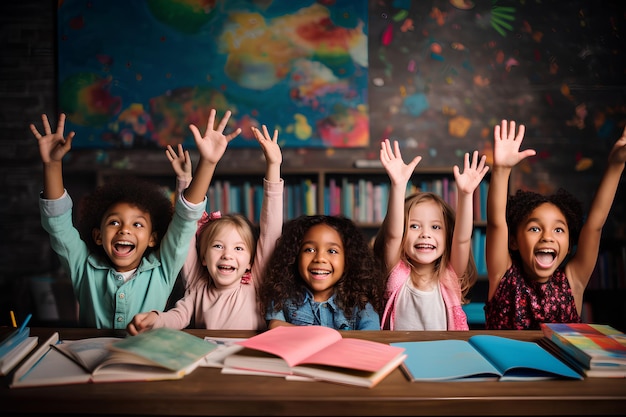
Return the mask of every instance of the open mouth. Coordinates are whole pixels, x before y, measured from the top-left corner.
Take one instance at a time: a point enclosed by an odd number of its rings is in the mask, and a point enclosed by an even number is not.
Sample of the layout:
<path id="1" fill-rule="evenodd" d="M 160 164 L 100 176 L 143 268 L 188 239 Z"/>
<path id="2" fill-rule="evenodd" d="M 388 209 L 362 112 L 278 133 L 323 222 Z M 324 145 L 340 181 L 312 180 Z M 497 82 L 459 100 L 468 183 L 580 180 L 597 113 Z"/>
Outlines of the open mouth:
<path id="1" fill-rule="evenodd" d="M 435 248 L 435 246 L 430 244 L 418 244 L 414 246 L 416 249 L 425 250 L 434 250 Z"/>
<path id="2" fill-rule="evenodd" d="M 549 250 L 545 249 L 547 250 L 542 250 L 535 252 L 535 257 L 538 263 L 543 266 L 547 266 L 551 265 L 554 261 L 556 257 L 556 252 L 552 250 Z"/>
<path id="3" fill-rule="evenodd" d="M 222 266 L 218 266 L 218 270 L 219 270 L 222 272 L 232 272 L 236 270 L 236 268 L 232 266 L 224 265 L 220 265 Z"/>
<path id="4" fill-rule="evenodd" d="M 115 252 L 120 255 L 126 255 L 133 251 L 135 247 L 136 246 L 129 242 L 118 242 L 114 244 L 114 246 Z"/>

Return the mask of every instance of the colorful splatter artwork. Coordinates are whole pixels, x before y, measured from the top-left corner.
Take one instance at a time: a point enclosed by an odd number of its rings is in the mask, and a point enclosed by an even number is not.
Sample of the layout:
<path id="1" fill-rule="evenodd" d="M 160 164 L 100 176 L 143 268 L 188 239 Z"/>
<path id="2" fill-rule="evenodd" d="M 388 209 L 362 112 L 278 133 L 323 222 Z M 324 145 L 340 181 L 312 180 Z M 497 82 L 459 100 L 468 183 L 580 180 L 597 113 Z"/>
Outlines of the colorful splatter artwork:
<path id="1" fill-rule="evenodd" d="M 385 138 L 398 140 L 406 155 L 422 155 L 422 167 L 448 167 L 462 162 L 462 155 L 475 149 L 491 158 L 494 125 L 504 118 L 526 124 L 525 146 L 535 148 L 538 156 L 527 160 L 512 183 L 512 187 L 551 191 L 561 186 L 571 190 L 576 189 L 583 201 L 590 202 L 611 145 L 620 135 L 626 122 L 626 103 L 624 93 L 626 58 L 623 40 L 626 35 L 626 18 L 620 1 L 602 1 L 578 0 L 566 4 L 553 0 L 486 0 L 482 1 L 452 0 L 415 1 L 401 0 L 369 0 L 370 47 L 369 56 L 371 142 L 376 143 Z"/>
<path id="2" fill-rule="evenodd" d="M 189 148 L 195 147 L 188 126 L 191 122 L 204 128 L 210 108 L 216 108 L 220 114 L 229 109 L 233 112 L 229 128 L 242 127 L 243 133 L 231 143 L 232 147 L 257 146 L 249 126 L 265 124 L 271 129 L 279 129 L 281 145 L 286 148 L 353 148 L 369 146 L 368 69 L 368 35 L 367 2 L 346 0 L 318 1 L 147 0 L 126 2 L 103 0 L 80 1 L 65 0 L 58 5 L 58 72 L 59 108 L 68 115 L 67 129 L 77 131 L 74 148 L 159 148 L 180 143 Z"/>

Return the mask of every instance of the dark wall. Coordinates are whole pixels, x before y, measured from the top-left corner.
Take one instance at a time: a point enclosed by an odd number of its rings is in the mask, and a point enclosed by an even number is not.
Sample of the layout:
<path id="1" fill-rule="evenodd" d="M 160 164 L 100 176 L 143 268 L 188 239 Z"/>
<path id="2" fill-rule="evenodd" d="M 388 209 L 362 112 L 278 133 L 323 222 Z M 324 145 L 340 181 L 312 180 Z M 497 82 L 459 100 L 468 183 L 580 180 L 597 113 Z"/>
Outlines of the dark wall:
<path id="1" fill-rule="evenodd" d="M 0 55 L 0 174 L 0 222 L 1 226 L 0 239 L 0 324 L 8 324 L 9 310 L 14 309 L 19 320 L 32 310 L 31 301 L 26 283 L 28 277 L 38 275 L 48 275 L 57 268 L 56 258 L 50 248 L 46 234 L 40 225 L 38 211 L 38 193 L 41 187 L 41 166 L 37 146 L 28 129 L 28 124 L 38 119 L 42 113 L 54 115 L 56 111 L 55 96 L 55 11 L 56 1 L 27 0 L 16 2 L 1 2 L 0 7 L 0 43 L 2 51 Z"/>
<path id="2" fill-rule="evenodd" d="M 350 167 L 355 159 L 378 159 L 378 140 L 387 135 L 411 144 L 411 129 L 422 129 L 411 115 L 390 113 L 398 104 L 402 85 L 429 92 L 438 89 L 426 124 L 451 116 L 443 111 L 458 102 L 457 111 L 462 111 L 467 100 L 473 101 L 472 118 L 480 128 L 467 134 L 482 139 L 487 151 L 491 133 L 484 129 L 501 117 L 528 119 L 540 158 L 526 167 L 516 185 L 542 189 L 546 184 L 552 187 L 568 179 L 574 186 L 571 190 L 587 201 L 599 178 L 606 155 L 607 144 L 623 126 L 626 107 L 624 53 L 624 7 L 621 1 L 532 2 L 505 2 L 518 6 L 516 30 L 503 37 L 493 31 L 488 35 L 474 36 L 471 31 L 455 32 L 460 25 L 476 25 L 482 23 L 481 14 L 489 13 L 491 1 L 476 1 L 475 9 L 464 14 L 452 8 L 449 1 L 438 0 L 431 3 L 449 15 L 441 26 L 428 2 L 376 1 L 370 0 L 370 77 L 386 77 L 386 87 L 372 92 L 370 99 L 372 145 L 367 149 L 284 150 L 284 169 L 303 166 Z M 38 195 L 41 186 L 41 166 L 36 143 L 28 128 L 29 123 L 39 123 L 43 112 L 57 120 L 55 45 L 57 0 L 3 1 L 0 5 L 0 131 L 0 215 L 0 324 L 8 323 L 8 310 L 15 310 L 19 319 L 34 310 L 36 302 L 28 286 L 29 277 L 42 276 L 63 279 L 56 257 L 49 247 L 48 239 L 39 222 Z M 439 71 L 440 79 L 426 78 L 427 83 L 415 83 L 419 78 L 406 76 L 407 55 L 414 57 L 428 49 L 433 38 L 445 47 L 441 54 L 449 65 L 438 68 L 442 61 L 428 53 L 421 57 L 423 70 Z M 221 164 L 263 167 L 257 149 L 243 149 L 226 153 Z M 127 157 L 139 168 L 143 162 L 164 161 L 160 151 L 109 152 L 110 163 Z M 624 238 L 625 189 L 622 185 L 607 231 Z M 67 174 L 66 185 L 75 199 L 94 185 L 95 175 L 83 172 L 79 175 Z M 467 74 L 463 61 L 456 61 L 449 48 L 454 39 L 463 41 L 469 55 L 474 54 L 474 74 Z M 92 151 L 74 152 L 67 171 L 92 169 L 98 155 Z M 516 57 L 522 67 L 508 71 L 489 50 L 490 40 L 500 42 L 507 56 Z M 574 116 L 580 102 L 590 103 L 584 129 L 576 129 L 555 120 Z M 393 20 L 404 11 L 414 20 L 414 29 L 409 33 L 400 31 L 404 20 Z M 382 47 L 383 32 L 390 24 L 396 29 L 396 43 Z M 594 161 L 593 169 L 575 170 L 577 158 L 587 155 Z M 474 75 L 492 78 L 492 87 L 477 89 Z M 71 315 L 73 304 L 71 298 L 58 313 L 62 316 Z M 446 70 L 460 83 L 456 89 L 447 84 Z M 396 72 L 388 72 L 388 64 L 396 64 Z M 566 100 L 565 84 L 574 100 Z M 459 101 L 444 101 L 445 93 Z M 604 130 L 600 129 L 607 120 L 613 123 Z M 390 125 L 397 130 L 392 133 L 384 130 Z M 544 42 L 536 42 L 541 33 Z"/>

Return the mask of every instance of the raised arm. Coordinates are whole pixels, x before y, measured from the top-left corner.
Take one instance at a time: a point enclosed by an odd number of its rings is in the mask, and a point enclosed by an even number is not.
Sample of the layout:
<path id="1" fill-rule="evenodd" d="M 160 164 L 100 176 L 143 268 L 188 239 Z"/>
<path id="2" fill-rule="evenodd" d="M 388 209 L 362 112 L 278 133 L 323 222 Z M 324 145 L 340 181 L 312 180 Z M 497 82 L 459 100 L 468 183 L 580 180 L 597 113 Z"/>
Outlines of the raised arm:
<path id="1" fill-rule="evenodd" d="M 411 160 L 408 164 L 405 164 L 402 158 L 398 142 L 394 141 L 393 149 L 389 139 L 385 139 L 381 144 L 380 157 L 381 162 L 387 173 L 390 179 L 391 184 L 390 188 L 387 213 L 383 222 L 380 235 L 383 239 L 384 245 L 383 249 L 384 263 L 387 272 L 391 270 L 400 258 L 402 239 L 405 225 L 404 214 L 404 202 L 406 195 L 407 185 L 416 167 L 423 157 L 417 156 Z"/>
<path id="2" fill-rule="evenodd" d="M 486 257 L 489 283 L 488 299 L 491 299 L 502 277 L 511 264 L 511 260 L 509 252 L 508 231 L 506 219 L 506 210 L 508 194 L 508 184 L 512 168 L 525 158 L 536 154 L 535 150 L 529 149 L 519 152 L 525 132 L 525 125 L 520 125 L 516 134 L 516 123 L 512 121 L 502 120 L 501 125 L 496 125 L 494 129 L 494 159 L 487 201 Z"/>
<path id="3" fill-rule="evenodd" d="M 259 224 L 260 233 L 256 249 L 255 257 L 252 269 L 252 277 L 257 288 L 265 277 L 263 271 L 269 258 L 274 250 L 276 243 L 282 232 L 283 220 L 283 196 L 284 184 L 281 180 L 282 153 L 278 141 L 278 131 L 274 129 L 273 136 L 270 136 L 267 127 L 262 125 L 263 132 L 256 128 L 252 128 L 254 135 L 263 151 L 266 163 L 266 170 L 263 188 L 264 193 L 260 215 Z"/>
<path id="4" fill-rule="evenodd" d="M 485 164 L 486 160 L 486 156 L 479 157 L 478 152 L 474 150 L 471 161 L 469 153 L 465 153 L 464 158 L 464 165 L 462 174 L 456 164 L 453 169 L 457 190 L 457 203 L 455 225 L 450 252 L 450 262 L 453 268 L 459 277 L 463 275 L 467 267 L 470 257 L 471 241 L 473 229 L 473 194 L 490 168 Z"/>
<path id="5" fill-rule="evenodd" d="M 65 114 L 60 113 L 58 122 L 57 129 L 53 134 L 48 118 L 44 113 L 42 117 L 44 135 L 40 133 L 34 124 L 30 124 L 30 129 L 38 142 L 40 154 L 43 165 L 43 199 L 59 199 L 64 193 L 64 187 L 62 167 L 62 159 L 71 149 L 71 143 L 75 134 L 73 131 L 64 137 Z"/>
<path id="6" fill-rule="evenodd" d="M 580 312 L 582 305 L 582 295 L 594 269 L 598 256 L 602 231 L 614 200 L 626 160 L 626 127 L 621 136 L 612 147 L 608 157 L 608 163 L 592 202 L 586 221 L 581 230 L 575 255 L 567 264 L 567 274 Z"/>
<path id="7" fill-rule="evenodd" d="M 227 135 L 223 134 L 231 115 L 231 111 L 227 111 L 215 129 L 214 126 L 216 113 L 215 109 L 212 109 L 208 119 L 206 131 L 203 137 L 196 125 L 191 124 L 189 127 L 193 134 L 196 145 L 200 155 L 200 159 L 193 178 L 189 186 L 184 192 L 184 196 L 186 200 L 193 204 L 201 203 L 205 198 L 217 164 L 223 155 L 229 142 L 241 133 L 241 128 L 238 128 L 233 132 Z"/>

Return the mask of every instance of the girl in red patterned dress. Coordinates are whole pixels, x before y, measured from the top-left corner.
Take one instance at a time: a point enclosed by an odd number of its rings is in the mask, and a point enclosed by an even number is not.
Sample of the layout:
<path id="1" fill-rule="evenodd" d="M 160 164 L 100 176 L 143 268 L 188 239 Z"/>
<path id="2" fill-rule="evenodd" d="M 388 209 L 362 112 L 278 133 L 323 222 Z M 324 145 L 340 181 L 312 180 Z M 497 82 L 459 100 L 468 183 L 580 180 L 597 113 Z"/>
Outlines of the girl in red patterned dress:
<path id="1" fill-rule="evenodd" d="M 545 196 L 534 192 L 518 190 L 514 196 L 508 196 L 509 179 L 512 168 L 524 159 L 536 154 L 534 149 L 519 150 L 525 131 L 524 125 L 520 125 L 516 134 L 516 122 L 503 120 L 494 130 L 494 158 L 487 204 L 486 256 L 489 283 L 488 300 L 485 305 L 486 329 L 526 330 L 538 329 L 541 322 L 580 322 L 584 291 L 596 264 L 602 231 L 614 199 L 626 159 L 626 128 L 609 153 L 608 164 L 584 224 L 582 205 L 574 196 L 562 189 L 551 195 Z"/>

